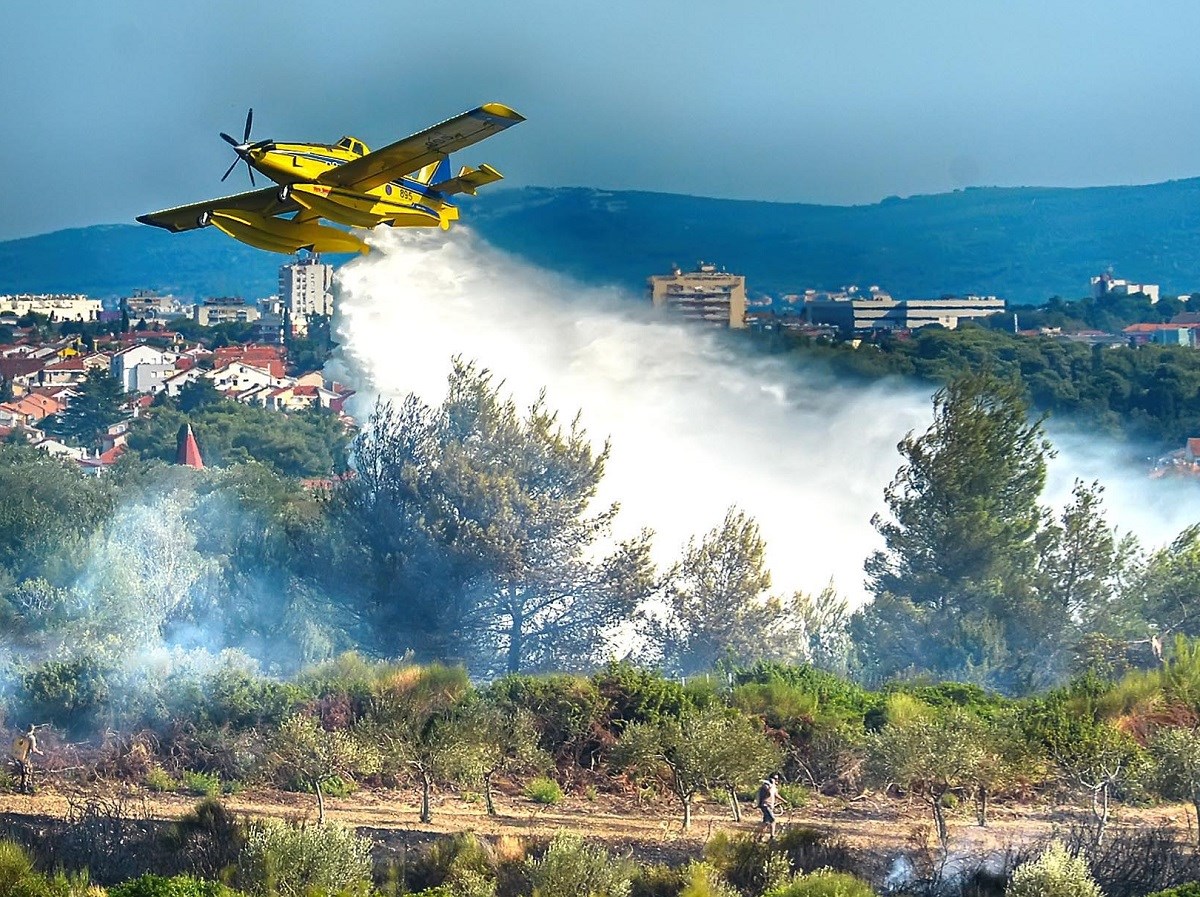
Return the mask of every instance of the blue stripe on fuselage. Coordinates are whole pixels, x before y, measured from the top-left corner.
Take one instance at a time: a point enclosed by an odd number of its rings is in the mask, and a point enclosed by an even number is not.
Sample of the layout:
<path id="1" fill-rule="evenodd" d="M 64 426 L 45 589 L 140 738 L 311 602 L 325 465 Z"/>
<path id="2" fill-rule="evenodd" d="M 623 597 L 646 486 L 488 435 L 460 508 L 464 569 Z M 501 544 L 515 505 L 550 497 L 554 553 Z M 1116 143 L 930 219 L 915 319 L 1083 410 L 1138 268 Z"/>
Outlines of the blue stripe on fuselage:
<path id="1" fill-rule="evenodd" d="M 441 192 L 430 190 L 428 186 L 406 177 L 401 177 L 390 182 L 402 188 L 410 190 L 423 196 L 441 199 Z M 345 164 L 345 160 L 337 159 L 307 152 L 291 151 L 274 151 L 280 154 L 286 154 L 294 157 L 303 158 L 328 164 L 334 167 Z"/>

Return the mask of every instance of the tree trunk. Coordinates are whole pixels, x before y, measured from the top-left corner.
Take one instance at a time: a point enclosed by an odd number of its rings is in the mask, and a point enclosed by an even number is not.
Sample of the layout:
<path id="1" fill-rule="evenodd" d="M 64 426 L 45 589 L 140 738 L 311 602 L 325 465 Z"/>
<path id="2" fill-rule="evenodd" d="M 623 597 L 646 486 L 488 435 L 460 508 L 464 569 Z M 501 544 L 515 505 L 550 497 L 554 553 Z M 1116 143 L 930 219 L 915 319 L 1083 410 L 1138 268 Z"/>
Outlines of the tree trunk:
<path id="1" fill-rule="evenodd" d="M 1096 845 L 1100 844 L 1104 836 L 1110 812 L 1109 801 L 1109 785 L 1107 782 L 1093 791 L 1092 811 L 1097 823 Z"/>
<path id="2" fill-rule="evenodd" d="M 681 796 L 681 800 L 683 807 L 683 831 L 689 831 L 691 826 L 691 808 L 690 795 Z"/>
<path id="3" fill-rule="evenodd" d="M 520 673 L 523 649 L 523 614 L 514 597 L 512 603 L 512 621 L 510 629 L 510 641 L 507 662 L 507 671 L 511 674 Z"/>
<path id="4" fill-rule="evenodd" d="M 741 816 L 740 803 L 737 796 L 736 788 L 731 786 L 728 790 L 734 817 L 734 821 L 740 823 L 742 820 Z"/>
<path id="5" fill-rule="evenodd" d="M 314 786 L 317 800 L 318 810 L 318 824 L 323 825 L 325 820 L 323 792 L 322 791 L 320 779 L 314 778 Z"/>
<path id="6" fill-rule="evenodd" d="M 431 779 L 427 774 L 422 773 L 422 793 L 420 813 L 420 821 L 428 825 L 431 821 L 430 799 L 431 791 Z"/>
<path id="7" fill-rule="evenodd" d="M 942 793 L 931 793 L 931 805 L 937 833 L 943 854 L 948 851 L 948 833 L 944 811 L 941 801 Z"/>
<path id="8" fill-rule="evenodd" d="M 981 785 L 978 789 L 977 794 L 977 813 L 978 823 L 980 827 L 987 827 L 987 815 L 989 798 L 987 788 Z"/>
<path id="9" fill-rule="evenodd" d="M 487 815 L 494 817 L 498 815 L 494 804 L 492 788 L 492 773 L 490 772 L 485 774 L 483 779 L 484 787 L 484 796 Z"/>

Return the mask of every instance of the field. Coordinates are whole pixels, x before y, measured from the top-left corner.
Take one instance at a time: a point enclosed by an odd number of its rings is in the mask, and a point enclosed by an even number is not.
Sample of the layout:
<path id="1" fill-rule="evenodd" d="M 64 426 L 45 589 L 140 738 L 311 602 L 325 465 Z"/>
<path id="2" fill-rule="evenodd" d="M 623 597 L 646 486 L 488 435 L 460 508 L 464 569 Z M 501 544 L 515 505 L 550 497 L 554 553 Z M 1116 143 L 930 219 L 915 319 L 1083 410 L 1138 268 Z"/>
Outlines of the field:
<path id="1" fill-rule="evenodd" d="M 555 806 L 541 806 L 515 792 L 497 795 L 498 817 L 488 817 L 477 794 L 442 792 L 434 798 L 432 824 L 419 823 L 419 795 L 413 790 L 361 790 L 346 798 L 326 798 L 326 817 L 358 830 L 375 841 L 380 855 L 397 855 L 448 833 L 471 831 L 491 837 L 507 836 L 537 841 L 566 829 L 644 862 L 678 863 L 702 854 L 704 842 L 716 831 L 755 831 L 758 814 L 749 804 L 743 804 L 743 821 L 734 823 L 729 805 L 705 801 L 695 807 L 691 832 L 682 832 L 677 805 L 665 800 L 644 803 L 603 793 L 592 800 L 572 794 Z M 802 808 L 784 808 L 780 824 L 824 830 L 859 853 L 881 874 L 895 856 L 927 849 L 934 841 L 928 809 L 920 802 L 868 794 L 853 800 L 816 796 Z M 139 787 L 62 785 L 43 785 L 35 795 L 0 793 L 0 825 L 38 820 L 44 825 L 68 819 L 88 800 L 98 800 L 107 808 L 147 822 L 176 819 L 194 807 L 198 797 L 150 792 Z M 977 826 L 972 807 L 965 805 L 949 813 L 952 852 L 973 855 L 1014 851 L 1040 843 L 1055 833 L 1087 822 L 1088 816 L 1076 806 L 1039 803 L 993 805 L 987 828 Z M 237 814 L 315 822 L 315 797 L 270 789 L 255 789 L 221 798 Z M 1119 808 L 1114 814 L 1113 829 L 1167 824 L 1188 832 L 1194 824 L 1189 807 L 1175 805 L 1150 808 Z"/>

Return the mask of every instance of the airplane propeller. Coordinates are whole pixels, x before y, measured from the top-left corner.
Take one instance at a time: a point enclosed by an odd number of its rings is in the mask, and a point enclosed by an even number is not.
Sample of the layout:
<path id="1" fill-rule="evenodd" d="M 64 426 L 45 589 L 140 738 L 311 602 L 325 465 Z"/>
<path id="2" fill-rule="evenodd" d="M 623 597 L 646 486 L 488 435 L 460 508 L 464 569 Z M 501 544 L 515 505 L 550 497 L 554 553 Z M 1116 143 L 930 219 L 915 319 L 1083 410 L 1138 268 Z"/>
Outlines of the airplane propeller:
<path id="1" fill-rule="evenodd" d="M 252 167 L 248 156 L 252 150 L 259 149 L 271 145 L 273 141 L 269 139 L 250 143 L 249 138 L 251 132 L 253 117 L 253 109 L 249 108 L 247 116 L 243 136 L 241 143 L 225 132 L 220 132 L 220 137 L 228 143 L 233 146 L 238 156 L 233 162 L 222 177 L 221 182 L 225 181 L 232 172 L 239 160 L 245 162 L 252 186 L 256 186 Z"/>

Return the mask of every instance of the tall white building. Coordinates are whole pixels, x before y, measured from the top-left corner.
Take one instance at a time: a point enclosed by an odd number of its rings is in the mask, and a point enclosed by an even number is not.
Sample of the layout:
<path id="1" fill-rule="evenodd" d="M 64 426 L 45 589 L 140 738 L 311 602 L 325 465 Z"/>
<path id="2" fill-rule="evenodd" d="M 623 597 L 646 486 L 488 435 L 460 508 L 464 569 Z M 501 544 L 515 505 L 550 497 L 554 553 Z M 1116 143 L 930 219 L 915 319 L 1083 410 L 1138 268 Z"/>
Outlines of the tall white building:
<path id="1" fill-rule="evenodd" d="M 307 334 L 308 316 L 312 314 L 331 316 L 333 312 L 332 284 L 333 280 L 333 266 L 321 262 L 319 255 L 314 254 L 281 267 L 279 273 L 279 296 L 290 323 L 291 330 L 294 335 Z"/>

